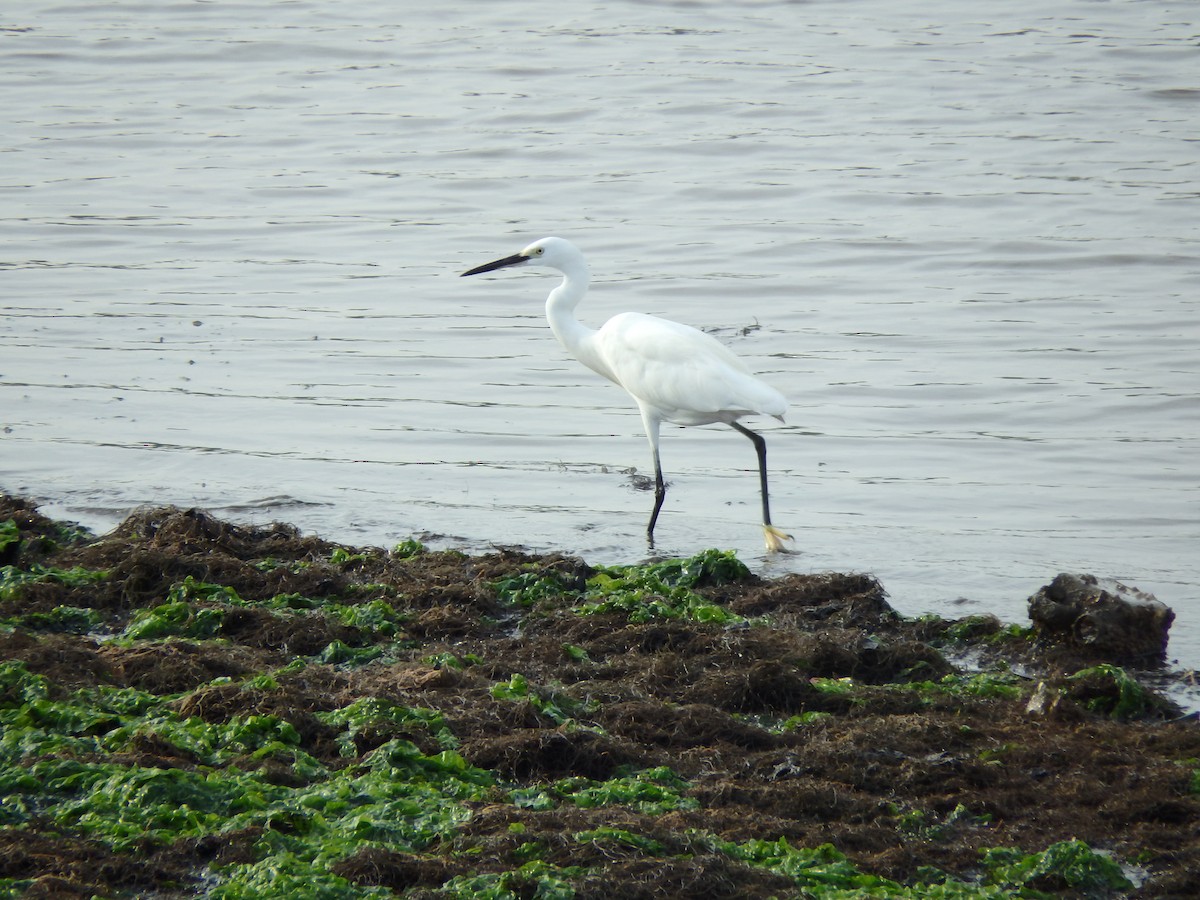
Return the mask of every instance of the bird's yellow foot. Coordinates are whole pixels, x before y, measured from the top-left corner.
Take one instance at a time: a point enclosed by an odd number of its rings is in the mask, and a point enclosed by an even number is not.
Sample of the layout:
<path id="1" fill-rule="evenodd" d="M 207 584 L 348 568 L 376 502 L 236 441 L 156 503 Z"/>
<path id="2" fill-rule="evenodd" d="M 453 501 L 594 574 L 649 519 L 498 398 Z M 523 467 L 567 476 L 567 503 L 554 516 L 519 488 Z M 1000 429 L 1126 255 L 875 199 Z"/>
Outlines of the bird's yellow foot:
<path id="1" fill-rule="evenodd" d="M 774 552 L 781 551 L 786 549 L 785 543 L 794 540 L 793 537 L 775 526 L 763 524 L 763 528 L 766 548 L 768 552 Z"/>

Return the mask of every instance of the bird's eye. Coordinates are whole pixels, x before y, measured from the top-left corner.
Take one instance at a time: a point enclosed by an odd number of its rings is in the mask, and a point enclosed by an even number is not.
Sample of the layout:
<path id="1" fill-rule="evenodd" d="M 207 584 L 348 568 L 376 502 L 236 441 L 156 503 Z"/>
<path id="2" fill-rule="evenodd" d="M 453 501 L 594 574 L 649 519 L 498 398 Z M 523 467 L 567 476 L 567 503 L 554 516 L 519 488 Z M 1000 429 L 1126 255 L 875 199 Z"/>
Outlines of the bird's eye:
<path id="1" fill-rule="evenodd" d="M 544 249 L 545 248 L 539 247 L 535 249 L 535 255 L 540 256 L 544 255 Z"/>

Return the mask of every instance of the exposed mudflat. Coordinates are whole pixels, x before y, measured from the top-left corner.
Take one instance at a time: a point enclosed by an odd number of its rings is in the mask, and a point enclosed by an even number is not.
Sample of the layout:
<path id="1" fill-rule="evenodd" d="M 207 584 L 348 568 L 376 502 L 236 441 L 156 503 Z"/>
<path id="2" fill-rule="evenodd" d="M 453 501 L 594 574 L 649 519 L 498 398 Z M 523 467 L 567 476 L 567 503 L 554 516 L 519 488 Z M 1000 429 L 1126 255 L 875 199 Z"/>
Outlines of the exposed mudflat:
<path id="1" fill-rule="evenodd" d="M 505 552 L 474 557 L 407 544 L 392 550 L 342 547 L 283 526 L 248 529 L 175 507 L 141 511 L 100 539 L 48 520 L 20 499 L 0 497 L 0 623 L 0 765 L 0 896 L 284 896 L 306 884 L 309 896 L 692 897 L 918 895 L 936 888 L 948 896 L 1200 896 L 1200 726 L 1116 668 L 1037 641 L 1029 632 L 989 619 L 904 619 L 890 609 L 881 586 L 867 575 L 795 575 L 764 582 L 717 552 L 653 570 L 596 571 L 579 559 Z"/>

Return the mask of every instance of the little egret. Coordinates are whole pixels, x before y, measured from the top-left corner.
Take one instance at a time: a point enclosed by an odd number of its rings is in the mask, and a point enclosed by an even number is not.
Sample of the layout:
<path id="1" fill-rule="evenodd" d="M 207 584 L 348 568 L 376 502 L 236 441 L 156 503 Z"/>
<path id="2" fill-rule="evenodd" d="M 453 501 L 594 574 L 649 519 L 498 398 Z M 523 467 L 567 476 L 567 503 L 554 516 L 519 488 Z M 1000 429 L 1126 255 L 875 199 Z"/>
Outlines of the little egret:
<path id="1" fill-rule="evenodd" d="M 652 452 L 655 472 L 655 500 L 646 533 L 653 548 L 654 530 L 666 493 L 659 453 L 660 424 L 665 421 L 681 425 L 728 424 L 753 442 L 758 458 L 765 543 L 769 551 L 781 550 L 791 537 L 770 523 L 765 438 L 739 423 L 738 419 L 749 414 L 769 414 L 782 420 L 788 403 L 782 394 L 751 374 L 742 361 L 713 337 L 683 324 L 646 314 L 627 312 L 612 317 L 598 331 L 587 327 L 575 318 L 575 310 L 589 289 L 589 269 L 583 254 L 569 241 L 551 236 L 532 243 L 518 253 L 465 271 L 463 277 L 515 266 L 545 266 L 560 271 L 565 279 L 547 296 L 546 314 L 550 327 L 561 344 L 584 365 L 625 389 L 637 403 Z"/>

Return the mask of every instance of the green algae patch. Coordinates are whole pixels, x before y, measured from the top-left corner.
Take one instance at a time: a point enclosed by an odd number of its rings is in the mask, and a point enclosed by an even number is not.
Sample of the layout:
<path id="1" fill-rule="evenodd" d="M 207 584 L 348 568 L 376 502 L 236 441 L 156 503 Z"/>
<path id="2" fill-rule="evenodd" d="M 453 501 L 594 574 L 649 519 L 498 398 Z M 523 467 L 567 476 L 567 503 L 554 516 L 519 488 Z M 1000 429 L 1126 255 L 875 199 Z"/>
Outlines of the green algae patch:
<path id="1" fill-rule="evenodd" d="M 372 752 L 363 763 L 306 789 L 288 793 L 287 800 L 253 816 L 240 816 L 230 823 L 231 830 L 254 826 L 263 829 L 255 850 L 262 858 L 256 862 L 232 866 L 221 872 L 222 882 L 207 895 L 216 898 L 285 897 L 371 897 L 394 896 L 390 891 L 352 883 L 331 871 L 338 862 L 369 845 L 412 851 L 452 838 L 471 814 L 464 802 L 481 801 L 491 794 L 492 776 L 467 764 L 455 753 L 449 751 L 427 757 L 408 741 L 391 741 Z"/>
<path id="2" fill-rule="evenodd" d="M 40 817 L 124 851 L 250 827 L 265 828 L 263 841 L 274 842 L 296 858 L 317 858 L 309 837 L 318 836 L 324 853 L 349 850 L 358 840 L 382 840 L 417 848 L 450 836 L 468 814 L 461 802 L 482 799 L 495 783 L 491 775 L 466 763 L 452 748 L 457 742 L 439 713 L 366 698 L 324 716 L 329 725 L 340 730 L 339 746 L 359 763 L 334 773 L 300 748 L 301 736 L 292 723 L 271 715 L 239 716 L 218 724 L 175 714 L 163 698 L 130 689 L 100 687 L 76 691 L 53 701 L 54 685 L 17 662 L 0 664 L 0 764 L 0 824 L 15 825 Z M 384 735 L 415 729 L 427 731 L 447 750 L 425 755 L 410 741 L 391 738 L 361 757 L 354 742 L 366 731 Z M 132 764 L 125 760 L 150 747 L 160 760 L 188 761 L 190 769 Z M 282 761 L 300 786 L 272 784 L 259 764 Z"/>
<path id="3" fill-rule="evenodd" d="M 7 551 L 11 548 L 18 546 L 21 540 L 21 535 L 19 527 L 14 519 L 8 519 L 0 523 L 0 553 Z"/>
<path id="4" fill-rule="evenodd" d="M 815 677 L 810 680 L 811 687 L 820 695 L 859 708 L 884 700 L 904 699 L 917 708 L 938 706 L 950 701 L 1017 701 L 1028 692 L 1027 681 L 1009 673 L 950 673 L 937 680 L 903 681 L 882 685 L 864 683 L 848 676 L 835 678 Z M 810 714 L 808 718 L 791 717 L 788 721 L 795 725 L 813 721 Z"/>
<path id="5" fill-rule="evenodd" d="M 748 568 L 730 551 L 709 550 L 690 558 L 669 560 L 645 566 L 601 567 L 587 582 L 587 590 L 577 611 L 584 615 L 615 612 L 625 614 L 630 622 L 641 623 L 656 619 L 688 619 L 696 622 L 726 625 L 744 622 L 744 618 L 697 593 L 695 588 L 741 581 L 751 577 Z"/>
<path id="6" fill-rule="evenodd" d="M 565 597 L 572 598 L 578 595 L 573 579 L 556 572 L 525 571 L 513 574 L 493 582 L 492 586 L 503 603 L 515 606 L 528 608 L 539 602 Z"/>
<path id="7" fill-rule="evenodd" d="M 985 828 L 993 822 L 993 816 L 988 813 L 974 813 L 965 805 L 960 803 L 942 817 L 935 812 L 920 810 L 907 810 L 895 809 L 895 817 L 897 831 L 906 836 L 922 840 L 941 841 L 951 838 L 956 829 L 971 828 Z"/>
<path id="8" fill-rule="evenodd" d="M 543 810 L 566 804 L 585 809 L 613 806 L 626 806 L 640 813 L 657 816 L 673 810 L 691 810 L 699 808 L 699 802 L 694 797 L 684 796 L 691 785 L 668 767 L 661 766 L 602 781 L 579 776 L 561 779 L 543 787 L 522 788 L 511 791 L 508 798 L 518 807 Z"/>
<path id="9" fill-rule="evenodd" d="M 169 603 L 187 603 L 197 601 L 206 601 L 212 603 L 222 603 L 236 605 L 245 605 L 246 601 L 242 599 L 236 590 L 230 586 L 202 581 L 189 575 L 181 582 L 172 586 L 167 598 Z"/>
<path id="10" fill-rule="evenodd" d="M 36 700 L 42 700 L 49 696 L 49 682 L 46 677 L 29 671 L 24 663 L 17 661 L 0 662 L 0 710 L 6 710 Z"/>
<path id="11" fill-rule="evenodd" d="M 393 557 L 397 559 L 410 559 L 421 555 L 427 552 L 427 548 L 421 541 L 414 539 L 408 539 L 398 543 L 393 547 L 391 552 Z"/>
<path id="12" fill-rule="evenodd" d="M 169 637 L 181 637 L 195 639 L 209 638 L 217 634 L 221 629 L 225 614 L 221 609 L 198 607 L 185 600 L 179 600 L 162 604 L 151 609 L 138 610 L 122 636 L 130 641 L 159 639 Z"/>
<path id="13" fill-rule="evenodd" d="M 320 608 L 325 615 L 349 627 L 357 630 L 370 640 L 380 640 L 394 637 L 399 633 L 408 617 L 404 614 L 399 612 L 389 603 L 382 599 L 376 599 L 365 603 L 348 605 L 336 603 L 323 603 Z"/>
<path id="14" fill-rule="evenodd" d="M 367 900 L 371 898 L 394 898 L 396 894 L 385 888 L 359 886 L 319 865 L 291 854 L 275 854 L 267 861 L 252 865 L 240 866 L 205 895 L 212 900 L 258 900 L 262 898 L 310 898 L 314 900 Z"/>
<path id="15" fill-rule="evenodd" d="M 795 848 L 784 837 L 776 840 L 755 839 L 736 845 L 725 845 L 725 851 L 732 857 L 755 867 L 760 867 L 794 880 L 799 887 L 822 897 L 901 897 L 916 896 L 907 887 L 891 880 L 863 873 L 829 843 L 810 848 Z"/>
<path id="16" fill-rule="evenodd" d="M 0 667 L 4 704 L 0 716 L 5 732 L 0 744 L 0 825 L 19 825 L 39 818 L 99 840 L 120 853 L 251 828 L 260 830 L 263 861 L 231 871 L 217 896 L 251 896 L 269 874 L 281 868 L 333 890 L 346 885 L 325 871 L 331 863 L 368 840 L 412 849 L 450 838 L 470 813 L 462 803 L 489 797 L 495 780 L 450 749 L 427 755 L 409 741 L 391 738 L 360 758 L 353 741 L 367 729 L 428 729 L 444 746 L 456 743 L 438 713 L 392 706 L 367 698 L 328 715 L 329 724 L 344 729 L 341 744 L 358 763 L 335 773 L 300 749 L 301 737 L 293 725 L 274 716 L 246 716 L 215 724 L 171 714 L 161 699 L 125 689 L 78 691 L 59 703 L 48 699 L 52 686 L 16 663 Z M 131 764 L 124 760 L 151 746 L 161 759 L 188 760 L 191 769 Z M 274 784 L 259 764 L 283 761 L 294 784 Z"/>
<path id="17" fill-rule="evenodd" d="M 55 583 L 69 587 L 80 587 L 89 586 L 104 581 L 110 574 L 104 570 L 95 570 L 80 566 L 64 568 L 36 563 L 26 569 L 11 565 L 0 566 L 0 601 L 16 600 L 25 586 L 33 584 Z"/>
<path id="18" fill-rule="evenodd" d="M 495 684 L 490 690 L 491 696 L 496 700 L 527 703 L 539 713 L 552 721 L 557 725 L 574 725 L 579 717 L 595 712 L 598 704 L 579 701 L 560 691 L 548 690 L 537 690 L 532 687 L 525 676 L 518 673 L 511 676 L 508 681 Z"/>
<path id="19" fill-rule="evenodd" d="M 88 634 L 100 629 L 105 621 L 101 614 L 90 608 L 59 605 L 46 612 L 32 612 L 9 617 L 0 618 L 0 627 L 18 627 L 31 631 L 62 633 L 81 635 Z"/>
<path id="20" fill-rule="evenodd" d="M 615 848 L 618 852 L 631 850 L 650 856 L 661 856 L 664 852 L 666 845 L 650 837 L 632 832 L 626 829 L 605 826 L 599 828 L 578 832 L 572 836 L 577 843 L 586 844 L 594 844 L 602 848 Z"/>
<path id="21" fill-rule="evenodd" d="M 363 552 L 356 552 L 348 548 L 340 547 L 335 547 L 330 554 L 330 562 L 336 566 L 344 566 L 367 562 L 369 557 L 367 553 Z"/>
<path id="22" fill-rule="evenodd" d="M 369 738 L 378 743 L 381 738 L 408 735 L 415 731 L 428 733 L 444 750 L 456 749 L 460 742 L 447 725 L 442 714 L 436 710 L 403 706 L 375 697 L 364 697 L 347 706 L 334 711 L 318 714 L 317 719 L 342 729 L 338 741 L 343 756 L 354 757 L 359 754 L 358 743 Z"/>
<path id="23" fill-rule="evenodd" d="M 1018 896 L 1035 897 L 1059 896 L 1064 892 L 1085 896 L 1110 896 L 1133 889 L 1134 885 L 1124 874 L 1119 864 L 1109 856 L 1096 851 L 1082 841 L 1072 840 L 1056 843 L 1040 853 L 1024 854 L 1017 850 L 998 848 L 988 850 L 982 855 L 989 882 L 1019 891 Z"/>
<path id="24" fill-rule="evenodd" d="M 238 771 L 188 771 L 57 760 L 34 763 L 29 773 L 43 783 L 43 791 L 56 799 L 51 814 L 57 826 L 74 829 L 99 839 L 119 851 L 218 832 L 240 816 L 261 817 L 283 800 L 282 790 Z"/>
<path id="25" fill-rule="evenodd" d="M 533 860 L 517 868 L 506 872 L 455 876 L 442 886 L 439 894 L 453 900 L 517 900 L 521 898 L 533 898 L 537 900 L 570 900 L 577 895 L 571 881 L 585 874 L 585 868 L 576 866 L 559 867 L 537 860 Z"/>
<path id="26" fill-rule="evenodd" d="M 1015 700 L 1025 693 L 1024 681 L 1011 673 L 986 673 L 958 674 L 947 675 L 936 681 L 911 682 L 898 686 L 902 690 L 908 690 L 927 695 L 942 695 L 954 697 L 972 697 L 984 699 Z"/>
<path id="27" fill-rule="evenodd" d="M 476 654 L 466 653 L 459 655 L 450 651 L 441 651 L 441 652 L 424 656 L 420 661 L 426 665 L 436 669 L 443 669 L 462 670 L 483 663 L 483 659 Z"/>
<path id="28" fill-rule="evenodd" d="M 355 648 L 340 640 L 334 640 L 314 656 L 317 662 L 333 665 L 352 667 L 362 666 L 375 661 L 385 656 L 385 649 L 377 646 Z"/>
<path id="29" fill-rule="evenodd" d="M 639 575 L 613 574 L 602 572 L 589 581 L 588 600 L 577 608 L 580 614 L 623 613 L 631 623 L 642 623 L 655 619 L 688 619 L 702 623 L 731 624 L 743 622 L 743 618 L 681 586 L 672 586 L 657 580 Z"/>
<path id="30" fill-rule="evenodd" d="M 743 618 L 696 592 L 696 588 L 741 582 L 751 577 L 749 570 L 732 551 L 707 550 L 692 557 L 667 560 L 647 565 L 597 567 L 581 587 L 578 577 L 563 572 L 531 570 L 517 572 L 493 582 L 492 587 L 504 603 L 527 608 L 548 603 L 552 605 L 572 604 L 578 615 L 620 613 L 636 624 L 657 619 L 686 619 L 700 623 L 733 624 L 744 622 Z"/>
<path id="31" fill-rule="evenodd" d="M 1101 664 L 1075 673 L 1067 678 L 1068 696 L 1092 711 L 1122 721 L 1152 717 L 1164 718 L 1178 715 L 1178 710 L 1163 698 L 1144 687 L 1139 681 L 1124 668 L 1110 664 Z"/>

